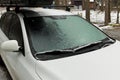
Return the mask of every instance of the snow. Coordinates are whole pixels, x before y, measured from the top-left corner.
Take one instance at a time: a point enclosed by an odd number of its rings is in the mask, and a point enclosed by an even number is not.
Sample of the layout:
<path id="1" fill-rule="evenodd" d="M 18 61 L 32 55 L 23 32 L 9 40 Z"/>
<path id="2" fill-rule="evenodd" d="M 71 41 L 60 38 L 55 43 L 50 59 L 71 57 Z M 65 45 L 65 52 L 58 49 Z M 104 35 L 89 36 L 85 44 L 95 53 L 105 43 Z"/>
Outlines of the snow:
<path id="1" fill-rule="evenodd" d="M 94 0 L 90 0 L 90 2 L 94 2 Z"/>
<path id="2" fill-rule="evenodd" d="M 106 29 L 113 29 L 113 27 L 111 26 L 102 26 L 104 27 L 99 27 L 101 30 Z"/>
<path id="3" fill-rule="evenodd" d="M 90 13 L 90 19 L 92 23 L 99 27 L 99 26 L 103 26 L 105 21 L 104 22 L 105 16 L 105 12 L 103 12 L 99 10 L 91 10 Z M 86 11 L 84 10 L 72 10 L 71 12 L 75 14 L 77 14 L 84 18 L 85 18 L 86 13 L 85 15 Z M 116 23 L 117 15 L 117 11 L 112 11 L 111 14 L 111 23 L 109 24 L 115 24 Z M 107 28 L 111 29 L 114 27 L 110 26 L 105 26 L 101 29 L 107 29 Z M 120 17 L 120 14 L 119 15 Z M 119 21 L 120 21 L 120 20 L 119 19 Z"/>
<path id="4" fill-rule="evenodd" d="M 90 12 L 91 22 L 102 23 L 104 23 L 105 13 L 106 12 L 102 12 L 98 10 L 91 10 Z M 112 11 L 111 14 L 111 23 L 116 23 L 117 13 L 117 11 Z M 85 11 L 85 10 L 81 11 L 71 11 L 72 13 L 77 14 L 83 17 L 84 18 L 85 18 L 85 14 L 86 16 Z"/>

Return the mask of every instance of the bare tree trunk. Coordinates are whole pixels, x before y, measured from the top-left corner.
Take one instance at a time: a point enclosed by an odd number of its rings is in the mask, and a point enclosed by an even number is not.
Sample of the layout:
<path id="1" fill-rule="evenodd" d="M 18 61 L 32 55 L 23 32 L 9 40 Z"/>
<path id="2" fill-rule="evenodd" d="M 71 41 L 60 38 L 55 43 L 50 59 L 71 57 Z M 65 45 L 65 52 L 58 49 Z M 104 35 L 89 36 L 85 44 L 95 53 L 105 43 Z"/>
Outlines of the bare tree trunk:
<path id="1" fill-rule="evenodd" d="M 104 0 L 101 0 L 101 7 L 100 8 L 102 12 L 104 9 Z"/>
<path id="2" fill-rule="evenodd" d="M 109 0 L 108 3 L 108 17 L 109 15 L 108 20 L 110 24 L 111 21 L 111 0 Z"/>
<path id="3" fill-rule="evenodd" d="M 85 0 L 82 0 L 82 9 L 85 10 L 86 9 L 85 5 L 86 7 L 85 3 Z"/>
<path id="4" fill-rule="evenodd" d="M 119 24 L 119 15 L 120 11 L 119 8 L 119 4 L 117 4 L 117 19 L 116 24 Z"/>
<path id="5" fill-rule="evenodd" d="M 65 4 L 64 2 L 65 6 L 67 6 L 67 0 L 65 0 Z"/>
<path id="6" fill-rule="evenodd" d="M 55 5 L 59 5 L 59 0 L 55 0 Z"/>
<path id="7" fill-rule="evenodd" d="M 108 25 L 109 22 L 111 22 L 110 11 L 110 0 L 105 0 L 105 25 Z"/>
<path id="8" fill-rule="evenodd" d="M 88 0 L 86 0 L 86 20 L 89 21 L 90 21 L 90 1 Z"/>
<path id="9" fill-rule="evenodd" d="M 94 0 L 94 9 L 95 11 L 97 6 L 96 5 L 96 0 Z"/>

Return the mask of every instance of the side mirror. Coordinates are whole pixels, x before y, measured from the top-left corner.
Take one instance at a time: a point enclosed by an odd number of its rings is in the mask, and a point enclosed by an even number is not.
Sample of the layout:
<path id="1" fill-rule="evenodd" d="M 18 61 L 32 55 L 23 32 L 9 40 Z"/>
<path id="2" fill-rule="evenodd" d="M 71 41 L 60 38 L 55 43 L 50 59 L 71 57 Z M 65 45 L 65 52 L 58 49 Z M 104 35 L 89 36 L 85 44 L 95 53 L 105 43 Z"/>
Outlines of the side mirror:
<path id="1" fill-rule="evenodd" d="M 1 44 L 1 46 L 2 50 L 10 52 L 17 51 L 18 51 L 20 47 L 18 46 L 18 42 L 15 40 L 8 40 L 10 41 L 6 41 Z"/>

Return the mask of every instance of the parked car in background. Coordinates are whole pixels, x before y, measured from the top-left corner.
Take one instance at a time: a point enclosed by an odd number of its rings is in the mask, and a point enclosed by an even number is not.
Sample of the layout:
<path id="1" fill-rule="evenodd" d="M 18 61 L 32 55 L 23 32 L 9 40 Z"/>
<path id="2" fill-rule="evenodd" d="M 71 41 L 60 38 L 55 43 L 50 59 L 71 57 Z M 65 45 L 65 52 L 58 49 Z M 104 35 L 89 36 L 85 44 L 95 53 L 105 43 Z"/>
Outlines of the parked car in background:
<path id="1" fill-rule="evenodd" d="M 120 51 L 119 46 L 120 48 L 120 42 L 111 38 L 104 33 L 96 27 L 79 16 L 72 14 L 72 13 L 60 10 L 48 9 L 39 8 L 31 9 L 20 9 L 18 13 L 13 10 L 7 12 L 2 15 L 0 23 L 0 42 L 1 46 L 0 50 L 0 54 L 9 72 L 13 79 L 14 80 L 120 80 L 120 75 L 119 77 L 120 69 Z"/>

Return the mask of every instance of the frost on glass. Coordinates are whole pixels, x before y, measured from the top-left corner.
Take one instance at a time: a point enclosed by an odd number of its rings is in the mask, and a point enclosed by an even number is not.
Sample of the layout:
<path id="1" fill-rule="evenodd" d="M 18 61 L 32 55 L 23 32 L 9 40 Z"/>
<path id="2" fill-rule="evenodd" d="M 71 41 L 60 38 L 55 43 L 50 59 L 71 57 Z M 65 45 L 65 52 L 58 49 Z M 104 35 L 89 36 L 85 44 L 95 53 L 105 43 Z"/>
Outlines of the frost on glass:
<path id="1" fill-rule="evenodd" d="M 35 51 L 39 52 L 48 51 L 52 51 L 57 50 L 66 49 L 70 48 L 84 45 L 89 44 L 95 42 L 96 42 L 105 38 L 106 38 L 106 35 L 100 31 L 95 27 L 87 22 L 81 18 L 77 16 L 63 16 L 65 17 L 59 16 L 55 16 L 57 17 L 43 17 L 33 18 L 29 18 L 30 28 L 31 41 L 34 49 L 35 49 Z"/>

